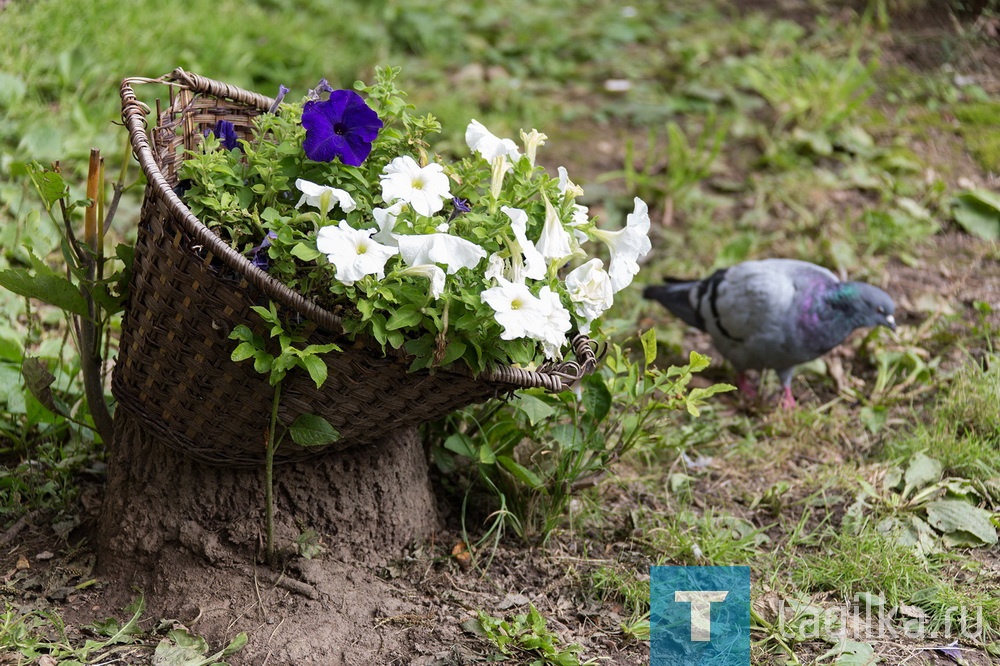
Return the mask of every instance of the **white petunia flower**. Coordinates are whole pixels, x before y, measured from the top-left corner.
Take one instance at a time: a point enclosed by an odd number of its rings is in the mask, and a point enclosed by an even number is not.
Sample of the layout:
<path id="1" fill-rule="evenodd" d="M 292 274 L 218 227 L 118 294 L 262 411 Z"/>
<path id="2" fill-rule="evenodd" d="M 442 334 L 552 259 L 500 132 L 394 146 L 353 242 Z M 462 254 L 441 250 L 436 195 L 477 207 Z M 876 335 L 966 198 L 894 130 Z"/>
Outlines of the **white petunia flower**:
<path id="1" fill-rule="evenodd" d="M 441 165 L 433 163 L 421 168 L 411 156 L 402 156 L 394 159 L 385 167 L 381 176 L 382 197 L 386 204 L 401 200 L 409 204 L 418 214 L 429 217 L 443 208 L 444 200 L 450 197 L 450 182 Z"/>
<path id="2" fill-rule="evenodd" d="M 382 244 L 391 247 L 397 247 L 398 243 L 393 230 L 396 220 L 402 209 L 402 203 L 398 202 L 387 208 L 373 208 L 372 213 L 379 230 L 371 238 Z"/>
<path id="3" fill-rule="evenodd" d="M 603 267 L 603 263 L 600 259 L 594 258 L 573 270 L 566 276 L 565 284 L 576 313 L 584 321 L 580 326 L 580 334 L 589 335 L 591 323 L 605 312 L 613 303 L 614 291 L 610 277 Z"/>
<path id="4" fill-rule="evenodd" d="M 453 274 L 461 268 L 474 268 L 487 255 L 485 250 L 478 245 L 460 237 L 442 233 L 416 235 L 401 235 L 397 237 L 399 251 L 405 263 L 410 266 L 425 264 L 446 264 L 448 274 Z"/>
<path id="5" fill-rule="evenodd" d="M 572 244 L 572 239 L 569 233 L 564 228 L 557 212 L 543 194 L 545 206 L 545 219 L 542 231 L 536 246 L 538 250 L 546 260 L 561 262 L 575 254 Z"/>
<path id="6" fill-rule="evenodd" d="M 423 277 L 430 280 L 430 293 L 435 299 L 440 297 L 444 291 L 445 281 L 445 273 L 440 267 L 435 264 L 419 264 L 405 267 L 396 271 L 396 275 L 403 275 Z"/>
<path id="7" fill-rule="evenodd" d="M 511 227 L 516 239 L 520 256 L 515 256 L 511 258 L 513 277 L 514 281 L 521 282 L 526 278 L 539 280 L 544 279 L 547 271 L 545 257 L 540 253 L 532 242 L 527 239 L 526 233 L 528 216 L 524 210 L 502 205 L 501 209 L 511 220 Z"/>
<path id="8" fill-rule="evenodd" d="M 589 233 L 609 246 L 611 258 L 608 271 L 615 294 L 630 284 L 633 278 L 639 271 L 638 258 L 646 255 L 652 249 L 648 236 L 650 222 L 647 205 L 636 196 L 634 212 L 628 215 L 626 227 L 614 232 L 595 228 Z"/>
<path id="9" fill-rule="evenodd" d="M 562 303 L 558 293 L 552 291 L 549 286 L 543 286 L 539 293 L 539 300 L 541 301 L 544 313 L 544 325 L 536 331 L 529 332 L 529 336 L 541 342 L 546 357 L 551 360 L 561 358 L 561 352 L 567 341 L 566 334 L 572 326 L 570 313 Z"/>
<path id="10" fill-rule="evenodd" d="M 501 139 L 491 133 L 479 121 L 472 119 L 469 124 L 465 134 L 466 142 L 470 149 L 478 153 L 489 162 L 493 162 L 498 157 L 510 157 L 512 161 L 518 160 L 520 156 L 515 142 L 510 139 Z"/>
<path id="11" fill-rule="evenodd" d="M 344 212 L 352 212 L 356 207 L 356 203 L 349 193 L 341 189 L 320 185 L 300 178 L 295 181 L 295 186 L 303 193 L 295 207 L 298 208 L 305 204 L 318 208 L 324 218 L 335 205 L 339 205 Z"/>
<path id="12" fill-rule="evenodd" d="M 543 133 L 538 132 L 536 129 L 532 129 L 530 133 L 525 133 L 523 129 L 520 132 L 520 136 L 525 147 L 525 154 L 528 158 L 531 165 L 534 166 L 536 162 L 536 158 L 537 148 L 543 145 L 548 137 Z"/>
<path id="13" fill-rule="evenodd" d="M 338 226 L 327 226 L 320 229 L 317 235 L 317 249 L 327 255 L 328 260 L 336 267 L 336 279 L 347 286 L 367 275 L 374 275 L 380 279 L 384 278 L 384 267 L 389 258 L 397 253 L 396 248 L 387 247 L 378 243 L 371 238 L 373 230 L 357 230 L 349 226 L 346 221 L 341 221 Z"/>
<path id="14" fill-rule="evenodd" d="M 582 196 L 584 192 L 582 188 L 571 181 L 568 176 L 568 173 L 565 167 L 559 166 L 557 170 L 559 177 L 559 181 L 558 185 L 559 191 L 565 195 L 572 197 Z"/>
<path id="15" fill-rule="evenodd" d="M 490 255 L 487 269 L 484 274 L 485 278 L 489 280 L 494 280 L 504 277 L 504 272 L 506 267 L 503 258 L 497 253 Z"/>
<path id="16" fill-rule="evenodd" d="M 481 297 L 495 312 L 494 318 L 504 329 L 501 338 L 505 340 L 512 340 L 526 337 L 533 338 L 536 333 L 544 328 L 548 318 L 543 301 L 532 294 L 526 285 L 498 278 L 498 286 L 483 291 Z"/>

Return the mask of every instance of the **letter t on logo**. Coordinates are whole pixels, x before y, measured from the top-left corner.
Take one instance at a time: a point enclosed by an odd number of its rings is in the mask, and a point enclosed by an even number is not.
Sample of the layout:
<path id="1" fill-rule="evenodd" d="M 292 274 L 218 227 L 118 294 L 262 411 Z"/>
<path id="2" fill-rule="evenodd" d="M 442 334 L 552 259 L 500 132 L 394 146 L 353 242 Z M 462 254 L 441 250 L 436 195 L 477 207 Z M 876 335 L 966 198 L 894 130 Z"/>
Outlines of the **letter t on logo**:
<path id="1" fill-rule="evenodd" d="M 675 591 L 674 602 L 685 602 L 691 604 L 691 642 L 705 642 L 710 641 L 711 633 L 711 624 L 710 609 L 711 603 L 725 601 L 729 591 Z"/>

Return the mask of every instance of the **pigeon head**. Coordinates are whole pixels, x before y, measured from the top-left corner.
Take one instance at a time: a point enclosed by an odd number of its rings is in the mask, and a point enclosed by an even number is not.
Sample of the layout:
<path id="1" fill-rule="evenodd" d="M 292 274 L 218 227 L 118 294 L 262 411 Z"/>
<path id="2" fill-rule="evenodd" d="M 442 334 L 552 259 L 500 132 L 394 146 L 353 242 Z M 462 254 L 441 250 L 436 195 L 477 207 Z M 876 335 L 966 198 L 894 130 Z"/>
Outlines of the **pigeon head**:
<path id="1" fill-rule="evenodd" d="M 854 328 L 865 327 L 886 326 L 895 332 L 896 326 L 894 316 L 895 305 L 891 297 L 880 288 L 862 282 L 849 282 L 840 284 L 828 298 L 829 305 L 842 313 L 847 320 Z"/>

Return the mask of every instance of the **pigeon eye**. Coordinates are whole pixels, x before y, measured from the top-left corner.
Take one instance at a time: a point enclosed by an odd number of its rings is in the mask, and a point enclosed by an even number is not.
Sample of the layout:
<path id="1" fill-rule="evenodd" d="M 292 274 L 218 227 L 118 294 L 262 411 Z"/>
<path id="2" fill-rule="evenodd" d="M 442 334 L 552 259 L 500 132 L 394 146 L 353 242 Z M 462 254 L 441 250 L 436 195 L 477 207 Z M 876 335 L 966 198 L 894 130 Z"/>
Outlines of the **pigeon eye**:
<path id="1" fill-rule="evenodd" d="M 880 314 L 885 314 L 885 308 L 881 306 L 880 305 L 877 309 L 877 313 Z"/>

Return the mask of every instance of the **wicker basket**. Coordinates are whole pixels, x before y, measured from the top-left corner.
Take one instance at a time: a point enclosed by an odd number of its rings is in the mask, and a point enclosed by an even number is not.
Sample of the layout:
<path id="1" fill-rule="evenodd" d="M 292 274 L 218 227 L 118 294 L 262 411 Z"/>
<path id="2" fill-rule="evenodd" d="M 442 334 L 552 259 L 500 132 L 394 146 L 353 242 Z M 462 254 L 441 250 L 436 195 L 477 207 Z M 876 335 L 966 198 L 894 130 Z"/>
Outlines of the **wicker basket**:
<path id="1" fill-rule="evenodd" d="M 547 365 L 533 371 L 512 367 L 497 367 L 477 377 L 458 367 L 410 373 L 408 357 L 392 355 L 341 336 L 341 318 L 307 300 L 250 263 L 199 221 L 174 192 L 179 161 L 220 118 L 232 122 L 241 138 L 249 138 L 252 118 L 271 107 L 273 99 L 178 69 L 161 79 L 126 79 L 121 85 L 122 113 L 134 153 L 147 177 L 129 296 L 113 380 L 113 391 L 119 407 L 135 417 L 167 444 L 207 463 L 255 467 L 263 462 L 265 431 L 269 423 L 272 388 L 249 362 L 235 363 L 229 357 L 236 344 L 227 336 L 241 322 L 263 336 L 267 329 L 250 307 L 273 301 L 286 313 L 294 312 L 309 323 L 309 343 L 338 342 L 346 351 L 324 355 L 330 371 L 326 383 L 318 391 L 306 373 L 292 370 L 283 382 L 279 419 L 287 425 L 303 412 L 323 415 L 341 434 L 341 439 L 323 450 L 301 448 L 286 439 L 277 450 L 276 461 L 298 461 L 325 451 L 376 441 L 387 432 L 438 418 L 456 409 L 522 388 L 539 387 L 552 391 L 564 390 L 597 366 L 592 341 L 581 335 L 572 341 L 576 360 Z M 158 83 L 169 87 L 171 101 L 151 133 L 145 121 L 150 109 L 137 99 L 133 86 L 139 83 Z"/>

